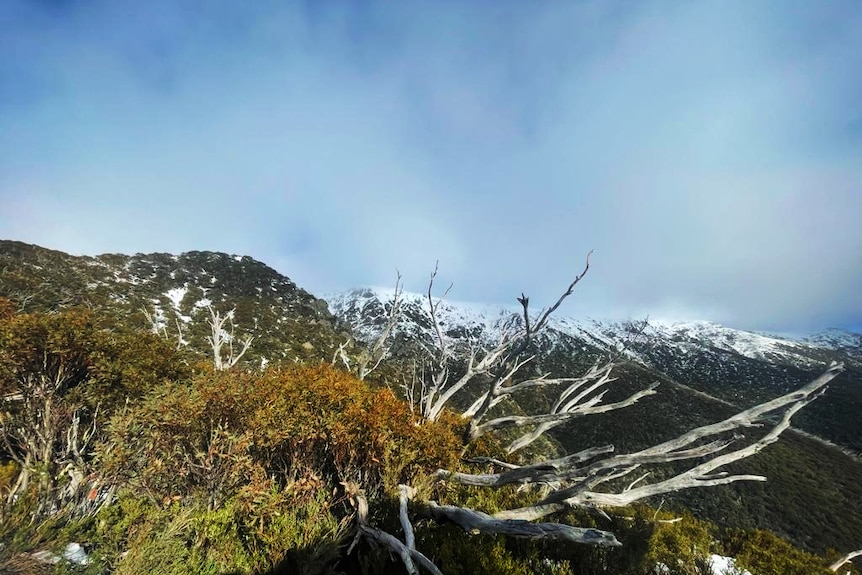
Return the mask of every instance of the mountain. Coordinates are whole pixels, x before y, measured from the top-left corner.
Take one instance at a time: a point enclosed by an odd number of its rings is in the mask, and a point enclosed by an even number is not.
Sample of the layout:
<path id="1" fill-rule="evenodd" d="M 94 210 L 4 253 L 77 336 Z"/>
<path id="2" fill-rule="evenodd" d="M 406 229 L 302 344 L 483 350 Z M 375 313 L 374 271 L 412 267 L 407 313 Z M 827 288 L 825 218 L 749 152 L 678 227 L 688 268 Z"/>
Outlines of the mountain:
<path id="1" fill-rule="evenodd" d="M 745 408 L 798 387 L 811 379 L 832 361 L 843 361 L 848 369 L 833 382 L 826 394 L 806 411 L 818 414 L 800 419 L 803 429 L 855 452 L 862 452 L 862 424 L 855 415 L 862 407 L 862 335 L 835 329 L 803 337 L 794 337 L 737 330 L 709 322 L 684 322 L 668 324 L 649 322 L 620 322 L 552 316 L 548 329 L 539 343 L 544 352 L 542 364 L 562 363 L 576 369 L 585 363 L 582 359 L 570 366 L 572 355 L 586 356 L 592 361 L 595 357 L 620 354 L 633 367 L 650 373 L 653 377 L 681 384 L 737 407 Z M 438 310 L 440 324 L 447 336 L 466 345 L 471 341 L 487 346 L 498 340 L 508 325 L 520 321 L 521 308 L 443 300 Z M 351 326 L 358 337 L 371 341 L 383 328 L 394 291 L 365 288 L 326 296 L 333 313 Z M 403 320 L 395 332 L 403 338 L 427 342 L 436 337 L 428 315 L 427 295 L 415 293 L 402 293 Z"/>
<path id="2" fill-rule="evenodd" d="M 839 329 L 832 329 L 802 337 L 737 330 L 706 321 L 666 323 L 647 321 L 643 327 L 636 322 L 617 322 L 592 319 L 577 319 L 558 315 L 551 318 L 550 330 L 562 336 L 574 337 L 607 352 L 623 345 L 629 345 L 634 334 L 640 342 L 659 343 L 685 355 L 707 349 L 745 357 L 763 362 L 801 368 L 818 367 L 835 359 L 862 365 L 862 335 Z M 522 314 L 520 306 L 505 306 L 455 301 L 443 299 L 438 313 L 441 325 L 447 328 L 451 337 L 472 337 L 489 341 L 497 339 L 508 322 Z M 360 336 L 370 339 L 377 335 L 394 294 L 394 290 L 363 288 L 325 296 L 333 313 L 349 322 Z M 432 335 L 432 327 L 427 319 L 427 294 L 402 292 L 405 322 L 398 330 Z M 644 358 L 630 349 L 628 355 L 633 358 Z"/>
<path id="3" fill-rule="evenodd" d="M 598 358 L 622 353 L 618 376 L 605 400 L 612 401 L 659 380 L 658 393 L 624 410 L 559 426 L 544 448 L 570 451 L 613 442 L 619 453 L 651 445 L 699 425 L 719 421 L 745 407 L 776 396 L 809 380 L 833 359 L 845 361 L 848 370 L 833 381 L 827 393 L 795 417 L 793 423 L 807 433 L 786 433 L 780 441 L 731 471 L 768 475 L 769 483 L 742 483 L 685 492 L 668 499 L 668 505 L 684 506 L 722 525 L 768 528 L 811 550 L 858 548 L 862 525 L 862 461 L 847 453 L 862 451 L 862 425 L 858 416 L 862 403 L 862 336 L 834 330 L 797 338 L 735 330 L 709 323 L 664 324 L 573 319 L 560 315 L 534 343 L 538 357 L 525 369 L 557 375 L 580 374 Z M 12 299 L 24 311 L 46 311 L 81 305 L 113 320 L 114 329 L 152 329 L 202 357 L 208 356 L 209 308 L 233 313 L 237 337 L 255 337 L 245 361 L 250 368 L 269 363 L 330 361 L 337 347 L 354 339 L 370 341 L 385 324 L 392 290 L 357 289 L 319 299 L 263 263 L 245 256 L 202 251 L 174 254 L 75 256 L 15 241 L 0 241 L 0 296 Z M 509 322 L 519 321 L 519 308 L 446 301 L 440 307 L 442 329 L 459 345 L 494 341 Z M 391 357 L 375 374 L 379 383 L 401 382 L 433 332 L 421 294 L 405 294 L 404 317 L 391 340 Z M 548 406 L 552 389 L 521 395 L 511 408 L 533 413 Z M 349 354 L 362 348 L 350 343 Z"/>
<path id="4" fill-rule="evenodd" d="M 605 415 L 578 419 L 551 432 L 554 438 L 567 452 L 613 443 L 619 453 L 641 449 L 676 436 L 692 428 L 721 420 L 748 407 L 778 396 L 815 378 L 831 360 L 845 361 L 846 371 L 832 382 L 824 395 L 793 418 L 796 428 L 761 453 L 734 466 L 732 472 L 766 475 L 768 483 L 741 482 L 713 488 L 684 491 L 667 498 L 668 505 L 686 508 L 721 525 L 770 529 L 809 549 L 857 547 L 862 529 L 862 461 L 857 454 L 862 448 L 862 370 L 860 364 L 862 336 L 837 329 L 804 337 L 789 337 L 736 330 L 706 322 L 669 324 L 605 321 L 559 317 L 554 318 L 536 344 L 541 353 L 531 365 L 534 374 L 547 373 L 557 376 L 582 374 L 597 358 L 622 354 L 607 402 L 619 400 L 655 381 L 661 382 L 657 393 L 628 408 Z M 443 300 L 438 310 L 442 330 L 458 344 L 488 344 L 497 340 L 510 321 L 519 321 L 520 308 Z M 357 336 L 371 341 L 385 324 L 393 290 L 360 289 L 327 296 L 332 312 L 352 326 Z M 403 295 L 403 319 L 396 330 L 391 348 L 394 359 L 414 357 L 419 346 L 410 342 L 427 342 L 435 337 L 428 315 L 426 295 L 407 293 Z M 516 399 L 524 411 L 533 411 L 552 402 L 553 389 L 534 388 Z"/>
<path id="5" fill-rule="evenodd" d="M 14 241 L 0 241 L 0 296 L 15 300 L 24 311 L 45 311 L 74 306 L 86 307 L 117 319 L 120 325 L 157 331 L 200 354 L 209 355 L 209 306 L 223 314 L 233 311 L 237 339 L 251 335 L 255 339 L 245 359 L 251 365 L 283 360 L 292 361 L 330 359 L 337 341 L 343 341 L 351 335 L 328 310 L 326 304 L 268 266 L 249 257 L 214 252 L 196 251 L 175 255 L 162 253 L 126 255 L 73 256 L 62 252 Z"/>

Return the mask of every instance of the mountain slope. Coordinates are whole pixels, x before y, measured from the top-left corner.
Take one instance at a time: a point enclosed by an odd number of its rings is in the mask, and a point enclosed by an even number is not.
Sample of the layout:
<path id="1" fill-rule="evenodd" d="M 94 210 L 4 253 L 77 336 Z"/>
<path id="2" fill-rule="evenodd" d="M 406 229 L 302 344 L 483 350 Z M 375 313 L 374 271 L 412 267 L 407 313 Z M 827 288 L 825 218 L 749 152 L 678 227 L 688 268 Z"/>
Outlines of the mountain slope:
<path id="1" fill-rule="evenodd" d="M 751 405 L 781 395 L 818 375 L 830 360 L 846 361 L 847 371 L 833 381 L 827 393 L 794 417 L 794 425 L 840 444 L 846 451 L 792 431 L 755 457 L 734 465 L 733 472 L 767 475 L 767 484 L 740 483 L 679 493 L 667 498 L 668 505 L 684 506 L 721 525 L 768 528 L 811 550 L 858 547 L 862 524 L 862 460 L 844 452 L 862 449 L 862 431 L 858 415 L 862 402 L 862 388 L 855 334 L 844 333 L 795 339 L 739 331 L 707 323 L 638 326 L 631 323 L 606 322 L 559 317 L 536 343 L 541 354 L 530 366 L 534 373 L 550 373 L 555 376 L 581 374 L 597 357 L 616 354 L 625 346 L 622 365 L 614 371 L 619 379 L 610 388 L 605 402 L 617 401 L 658 379 L 658 393 L 628 408 L 600 416 L 581 418 L 553 431 L 554 438 L 568 453 L 611 442 L 619 452 L 629 452 L 662 442 L 698 426 L 719 421 Z M 497 339 L 508 322 L 517 320 L 518 309 L 444 301 L 439 308 L 441 326 L 448 336 L 465 345 L 469 341 L 486 344 Z M 363 289 L 329 296 L 330 308 L 364 338 L 374 338 L 384 323 L 392 291 Z M 404 293 L 404 316 L 394 339 L 393 352 L 397 357 L 403 347 L 415 352 L 410 340 L 427 341 L 434 337 L 427 315 L 425 295 Z M 552 402 L 553 389 L 539 389 L 516 398 L 523 410 L 534 413 Z M 655 479 L 668 471 L 658 468 L 650 470 Z"/>
<path id="2" fill-rule="evenodd" d="M 162 254 L 75 256 L 15 241 L 0 241 L 0 296 L 14 300 L 26 311 L 44 311 L 73 306 L 83 306 L 113 317 L 130 327 L 156 330 L 198 352 L 209 355 L 208 305 L 224 314 L 235 309 L 236 337 L 253 336 L 254 342 L 245 359 L 252 365 L 265 361 L 330 359 L 336 341 L 342 341 L 349 335 L 327 309 L 326 304 L 299 287 L 288 278 L 252 258 L 198 250 L 178 255 Z"/>
<path id="3" fill-rule="evenodd" d="M 624 358 L 659 377 L 681 384 L 741 408 L 749 407 L 798 387 L 815 376 L 832 361 L 843 361 L 848 369 L 831 384 L 825 396 L 805 410 L 796 421 L 802 429 L 856 452 L 862 452 L 862 423 L 856 415 L 862 407 L 862 335 L 834 330 L 804 338 L 792 338 L 737 330 L 706 322 L 691 322 L 666 325 L 653 323 L 642 325 L 635 322 L 613 322 L 552 316 L 548 330 L 538 342 L 543 351 L 538 363 L 558 375 L 567 375 L 589 363 L 598 355 L 613 355 L 622 352 Z M 455 342 L 488 344 L 497 340 L 509 322 L 520 320 L 518 307 L 505 307 L 443 300 L 438 312 L 441 327 Z M 369 340 L 375 337 L 385 322 L 387 306 L 393 295 L 389 290 L 363 289 L 327 296 L 332 312 L 352 326 L 358 336 Z M 403 296 L 403 321 L 397 331 L 401 336 L 427 342 L 435 338 L 427 313 L 427 296 L 406 292 Z"/>

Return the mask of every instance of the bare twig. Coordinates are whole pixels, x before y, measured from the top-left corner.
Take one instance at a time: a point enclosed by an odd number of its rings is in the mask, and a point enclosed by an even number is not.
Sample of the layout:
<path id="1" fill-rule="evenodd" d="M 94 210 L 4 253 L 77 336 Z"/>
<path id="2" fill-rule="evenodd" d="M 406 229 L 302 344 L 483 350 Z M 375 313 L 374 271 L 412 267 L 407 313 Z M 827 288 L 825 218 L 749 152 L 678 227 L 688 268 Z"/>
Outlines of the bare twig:
<path id="1" fill-rule="evenodd" d="M 402 290 L 401 275 L 396 269 L 396 280 L 394 293 L 385 325 L 368 350 L 361 354 L 357 366 L 357 377 L 362 380 L 375 370 L 389 354 L 389 349 L 385 346 L 402 316 L 403 296 Z"/>

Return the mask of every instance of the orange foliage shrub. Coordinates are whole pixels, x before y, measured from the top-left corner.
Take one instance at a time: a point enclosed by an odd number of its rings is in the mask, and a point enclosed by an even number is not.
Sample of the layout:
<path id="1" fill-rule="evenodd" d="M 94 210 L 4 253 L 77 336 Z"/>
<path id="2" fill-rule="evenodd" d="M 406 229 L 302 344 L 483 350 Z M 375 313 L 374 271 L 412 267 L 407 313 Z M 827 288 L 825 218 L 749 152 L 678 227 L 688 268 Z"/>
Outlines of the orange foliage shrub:
<path id="1" fill-rule="evenodd" d="M 119 479 L 137 479 L 158 498 L 185 496 L 201 490 L 214 497 L 213 504 L 244 486 L 275 476 L 285 483 L 295 480 L 357 481 L 367 490 L 392 487 L 420 473 L 455 464 L 462 445 L 450 425 L 422 421 L 411 413 L 407 405 L 386 389 L 371 389 L 363 382 L 328 365 L 295 367 L 258 373 L 203 371 L 188 385 L 168 384 L 148 396 L 140 405 L 112 422 L 113 440 L 104 451 L 112 455 L 105 461 Z"/>
<path id="2" fill-rule="evenodd" d="M 4 297 L 0 297 L 0 320 L 11 318 L 16 312 L 16 308 L 12 301 Z"/>

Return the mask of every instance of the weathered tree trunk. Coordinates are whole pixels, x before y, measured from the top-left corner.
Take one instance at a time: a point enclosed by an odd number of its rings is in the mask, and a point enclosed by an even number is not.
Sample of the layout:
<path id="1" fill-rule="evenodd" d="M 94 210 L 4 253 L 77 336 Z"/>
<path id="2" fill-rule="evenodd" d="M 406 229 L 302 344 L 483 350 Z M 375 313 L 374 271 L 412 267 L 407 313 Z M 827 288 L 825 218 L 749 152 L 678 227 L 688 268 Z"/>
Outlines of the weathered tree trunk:
<path id="1" fill-rule="evenodd" d="M 858 550 L 849 553 L 844 556 L 830 565 L 830 570 L 837 572 L 839 568 L 850 561 L 856 557 L 862 556 L 862 550 Z"/>

